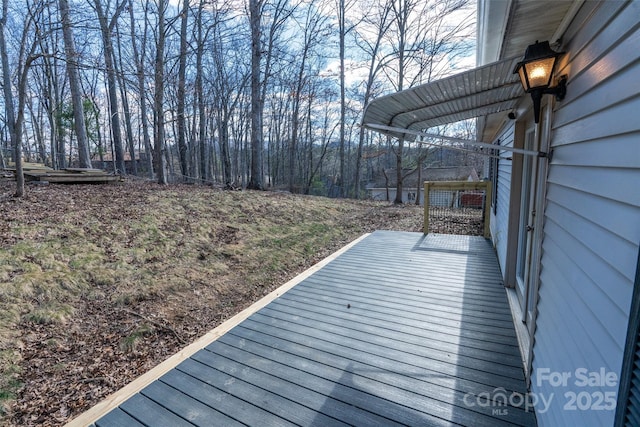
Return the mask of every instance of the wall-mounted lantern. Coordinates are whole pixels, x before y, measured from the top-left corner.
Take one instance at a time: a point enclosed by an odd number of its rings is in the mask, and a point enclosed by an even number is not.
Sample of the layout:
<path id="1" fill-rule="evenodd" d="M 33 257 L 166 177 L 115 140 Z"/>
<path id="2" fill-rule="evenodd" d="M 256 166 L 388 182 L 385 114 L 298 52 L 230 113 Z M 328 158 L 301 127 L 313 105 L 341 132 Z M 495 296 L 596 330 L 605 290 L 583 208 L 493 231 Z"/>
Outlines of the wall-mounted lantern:
<path id="1" fill-rule="evenodd" d="M 531 93 L 534 106 L 534 115 L 535 123 L 539 122 L 542 95 L 547 94 L 555 95 L 557 100 L 562 100 L 566 93 L 566 86 L 567 76 L 560 76 L 558 83 L 555 87 L 550 87 L 553 77 L 553 73 L 558 57 L 564 53 L 552 51 L 548 41 L 536 42 L 537 43 L 528 46 L 525 52 L 524 58 L 516 66 L 514 73 L 519 74 L 523 88 L 527 93 Z"/>

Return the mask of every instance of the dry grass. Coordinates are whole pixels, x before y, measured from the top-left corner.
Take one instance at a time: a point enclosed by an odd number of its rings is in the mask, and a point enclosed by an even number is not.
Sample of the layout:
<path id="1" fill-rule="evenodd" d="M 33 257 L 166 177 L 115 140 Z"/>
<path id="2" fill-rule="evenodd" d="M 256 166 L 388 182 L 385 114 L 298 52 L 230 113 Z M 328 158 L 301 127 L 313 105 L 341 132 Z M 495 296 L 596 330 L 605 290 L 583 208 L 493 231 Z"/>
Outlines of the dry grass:
<path id="1" fill-rule="evenodd" d="M 205 187 L 189 186 L 160 187 L 153 184 L 129 183 L 105 186 L 57 186 L 29 188 L 25 199 L 12 199 L 8 185 L 0 186 L 0 319 L 0 425 L 60 425 L 84 410 L 285 281 L 362 233 L 378 229 L 420 230 L 422 219 L 421 207 L 393 207 L 381 202 L 360 202 L 264 192 L 226 192 Z"/>

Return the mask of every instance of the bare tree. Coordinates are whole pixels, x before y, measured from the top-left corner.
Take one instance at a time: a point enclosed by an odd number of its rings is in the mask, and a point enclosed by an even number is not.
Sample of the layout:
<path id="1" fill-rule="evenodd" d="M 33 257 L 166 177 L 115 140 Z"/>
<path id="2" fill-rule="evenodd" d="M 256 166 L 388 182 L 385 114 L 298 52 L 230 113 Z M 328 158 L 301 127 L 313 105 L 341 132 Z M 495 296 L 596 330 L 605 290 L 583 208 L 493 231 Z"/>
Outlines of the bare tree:
<path id="1" fill-rule="evenodd" d="M 114 146 L 116 161 L 116 168 L 119 173 L 126 174 L 125 162 L 119 111 L 118 108 L 118 94 L 116 78 L 115 54 L 111 35 L 115 27 L 118 17 L 127 4 L 127 0 L 117 0 L 111 17 L 106 16 L 111 6 L 111 0 L 93 0 L 93 5 L 98 18 L 104 49 L 104 58 L 106 70 L 109 104 L 109 108 L 111 119 L 111 130 Z"/>
<path id="2" fill-rule="evenodd" d="M 3 77 L 3 86 L 5 106 L 6 121 L 13 149 L 16 171 L 17 186 L 15 196 L 21 198 L 24 194 L 24 178 L 22 158 L 21 129 L 21 123 L 16 122 L 14 99 L 12 89 L 11 73 L 8 56 L 7 46 L 5 38 L 5 34 L 8 14 L 8 0 L 3 0 L 2 5 L 2 16 L 0 19 L 0 53 L 2 65 Z"/>
<path id="3" fill-rule="evenodd" d="M 289 164 L 288 177 L 289 191 L 295 192 L 296 153 L 300 128 L 300 108 L 303 94 L 305 87 L 308 83 L 307 78 L 308 67 L 313 50 L 324 36 L 327 36 L 327 16 L 312 4 L 308 4 L 304 13 L 304 21 L 299 23 L 299 27 L 302 32 L 302 45 L 299 52 L 295 54 L 298 58 L 299 62 L 297 66 L 295 79 L 292 86 L 292 104 L 291 136 L 289 147 Z"/>
<path id="4" fill-rule="evenodd" d="M 167 180 L 165 172 L 164 151 L 165 140 L 164 103 L 164 54 L 166 37 L 165 26 L 165 17 L 167 6 L 166 0 L 157 0 L 157 10 L 157 30 L 154 81 L 155 85 L 154 96 L 154 119 L 155 153 L 157 180 L 159 184 L 167 184 Z"/>
<path id="5" fill-rule="evenodd" d="M 177 105 L 177 120 L 178 144 L 181 172 L 184 180 L 189 175 L 189 171 L 187 155 L 185 110 L 186 86 L 187 50 L 188 45 L 187 34 L 187 30 L 189 10 L 189 0 L 183 0 L 180 16 L 181 23 L 180 32 L 179 65 L 178 76 Z"/>
<path id="6" fill-rule="evenodd" d="M 246 86 L 250 78 L 250 70 L 247 70 L 247 66 L 242 48 L 242 44 L 245 40 L 233 31 L 227 31 L 221 26 L 213 29 L 211 50 L 215 76 L 211 82 L 214 94 L 214 102 L 219 143 L 223 182 L 226 188 L 231 188 L 237 184 L 236 179 L 239 172 L 237 159 L 232 162 L 232 150 L 236 155 L 240 154 L 233 150 L 232 142 L 239 142 L 230 132 L 242 100 Z"/>
<path id="7" fill-rule="evenodd" d="M 73 36 L 72 24 L 69 14 L 69 5 L 67 0 L 58 0 L 65 50 L 67 73 L 69 80 L 69 87 L 71 92 L 73 111 L 75 133 L 78 145 L 79 165 L 82 168 L 92 168 L 86 129 L 81 88 L 77 72 L 77 68 L 78 56 L 76 52 Z"/>
<path id="8" fill-rule="evenodd" d="M 363 110 L 372 98 L 376 79 L 383 66 L 388 58 L 381 57 L 382 42 L 391 24 L 390 15 L 390 9 L 386 2 L 383 3 L 379 1 L 376 5 L 370 6 L 369 13 L 362 22 L 373 30 L 373 35 L 364 25 L 356 31 L 356 43 L 368 56 L 368 69 L 366 81 L 364 83 L 364 91 L 362 103 Z M 354 196 L 357 200 L 360 196 L 361 164 L 363 153 L 363 149 L 365 138 L 365 131 L 364 127 L 360 127 L 356 155 L 356 159 L 354 183 Z"/>
<path id="9" fill-rule="evenodd" d="M 359 0 L 250 0 L 245 3 L 225 0 L 29 0 L 7 2 L 9 13 L 38 5 L 43 6 L 42 27 L 31 25 L 20 44 L 21 22 L 9 19 L 11 39 L 6 39 L 11 86 L 4 85 L 3 91 L 12 90 L 14 118 L 0 123 L 8 134 L 18 134 L 26 160 L 49 158 L 55 168 L 75 159 L 76 140 L 81 166 L 88 166 L 94 143 L 102 157 L 103 147 L 111 147 L 115 170 L 125 174 L 125 151 L 135 160 L 138 152 L 146 149 L 150 178 L 155 170 L 158 182 L 166 183 L 168 174 L 177 173 L 204 181 L 211 178 L 228 186 L 243 185 L 259 190 L 271 184 L 306 192 L 324 187 L 319 182 L 333 183 L 325 188 L 334 196 L 360 196 L 363 173 L 372 173 L 373 164 L 364 160 L 368 134 L 354 126 L 361 107 L 383 90 L 400 90 L 441 76 L 448 62 L 440 59 L 455 57 L 461 36 L 468 35 L 466 19 L 446 19 L 471 0 L 376 0 L 366 3 Z M 35 37 L 38 49 L 46 53 L 24 80 L 27 93 L 20 130 L 9 127 L 17 124 L 22 66 L 28 63 L 30 44 Z M 375 162 L 393 161 L 401 175 L 403 164 L 414 167 L 420 151 L 403 141 L 395 142 L 393 150 L 385 146 L 387 156 Z M 367 73 L 357 87 L 350 86 L 349 63 L 360 62 Z M 324 72 L 332 60 L 341 60 L 336 74 Z M 79 25 L 94 17 L 96 25 Z"/>
<path id="10" fill-rule="evenodd" d="M 263 112 L 264 104 L 262 98 L 262 80 L 260 67 L 262 58 L 261 23 L 263 0 L 249 0 L 249 12 L 251 32 L 251 158 L 250 177 L 248 188 L 256 190 L 263 190 L 262 164 L 263 142 Z"/>
<path id="11" fill-rule="evenodd" d="M 320 146 L 318 150 L 318 154 L 315 167 L 313 163 L 313 155 L 316 148 L 313 140 L 311 110 L 313 97 L 310 97 L 308 105 L 309 109 L 308 116 L 309 135 L 308 136 L 309 142 L 308 153 L 308 165 L 309 171 L 307 180 L 304 191 L 305 194 L 309 194 L 314 181 L 318 176 L 328 151 L 328 148 L 334 133 L 340 122 L 332 124 L 331 116 L 332 110 L 330 106 L 334 101 L 334 92 L 328 89 L 324 93 L 325 102 L 323 110 L 323 120 L 320 135 Z"/>
<path id="12" fill-rule="evenodd" d="M 437 68 L 445 51 L 451 52 L 461 48 L 461 44 L 465 43 L 464 37 L 470 37 L 470 18 L 455 19 L 454 14 L 467 6 L 469 0 L 441 0 L 437 2 L 414 0 L 390 0 L 392 23 L 390 30 L 386 32 L 386 40 L 392 47 L 392 55 L 396 59 L 385 64 L 384 71 L 396 91 L 401 91 L 418 83 L 424 83 L 436 76 L 433 71 Z M 405 139 L 400 137 L 394 151 L 396 162 L 397 185 L 395 203 L 402 203 L 403 185 L 403 160 Z M 455 22 L 445 26 L 444 22 Z M 432 28 L 437 28 L 433 33 Z"/>
<path id="13" fill-rule="evenodd" d="M 345 0 L 337 0 L 338 29 L 339 41 L 339 53 L 340 67 L 339 74 L 340 90 L 340 133 L 339 138 L 340 178 L 342 182 L 340 190 L 340 196 L 346 196 L 347 188 L 345 164 L 345 136 L 346 114 L 346 94 L 345 71 L 345 49 L 346 45 L 345 41 L 347 34 L 356 26 L 352 23 L 348 29 L 346 17 L 355 2 L 353 0 L 345 3 Z"/>
<path id="14" fill-rule="evenodd" d="M 116 29 L 117 51 L 117 61 L 120 71 L 117 75 L 119 84 L 120 96 L 122 103 L 128 148 L 131 161 L 131 167 L 130 172 L 134 175 L 138 175 L 135 147 L 133 133 L 133 127 L 131 117 L 131 110 L 127 93 L 127 78 L 125 77 L 124 64 L 122 50 L 122 36 L 120 30 L 120 26 L 116 24 L 115 31 Z"/>
<path id="15" fill-rule="evenodd" d="M 199 157 L 199 176 L 202 182 L 209 180 L 209 170 L 207 167 L 207 145 L 206 140 L 207 134 L 206 132 L 207 128 L 206 111 L 203 81 L 203 61 L 205 50 L 205 41 L 209 31 L 204 31 L 203 17 L 205 6 L 205 0 L 200 0 L 196 17 L 196 41 L 197 45 L 196 50 L 195 91 L 198 113 L 198 125 Z"/>
<path id="16" fill-rule="evenodd" d="M 16 172 L 16 188 L 15 197 L 23 197 L 25 192 L 24 181 L 24 175 L 22 155 L 22 139 L 27 91 L 27 83 L 28 73 L 32 63 L 43 54 L 35 54 L 39 41 L 39 33 L 36 29 L 30 41 L 31 26 L 37 26 L 37 17 L 41 14 L 43 6 L 41 0 L 34 4 L 27 4 L 27 14 L 21 36 L 18 62 L 16 67 L 17 81 L 18 107 L 16 113 L 13 92 L 12 72 L 8 57 L 6 38 L 8 11 L 8 0 L 2 0 L 2 15 L 0 19 L 0 60 L 2 67 L 2 77 L 5 106 L 6 121 L 13 149 Z"/>
<path id="17" fill-rule="evenodd" d="M 146 95 L 146 82 L 144 70 L 144 59 L 140 52 L 138 46 L 135 22 L 133 0 L 129 0 L 129 12 L 131 31 L 131 41 L 136 71 L 137 84 L 139 101 L 139 117 L 142 127 L 142 132 L 147 160 L 147 167 L 150 178 L 153 178 L 153 151 L 150 137 Z M 141 49 L 143 53 L 146 49 L 147 39 L 148 20 L 146 15 L 149 8 L 147 0 L 144 7 L 145 14 L 144 17 L 144 26 L 142 32 Z"/>
<path id="18" fill-rule="evenodd" d="M 42 59 L 42 66 L 34 68 L 34 73 L 39 87 L 39 91 L 42 95 L 39 99 L 46 109 L 48 125 L 50 166 L 56 169 L 63 168 L 66 162 L 66 151 L 64 137 L 64 131 L 61 121 L 60 109 L 62 102 L 62 93 L 64 82 L 64 72 L 57 55 L 45 55 Z M 45 31 L 43 35 L 39 40 L 39 47 L 42 52 L 57 52 L 60 44 L 59 31 Z M 47 2 L 44 9 L 42 22 L 44 26 L 55 27 L 59 25 L 58 10 L 54 2 Z"/>

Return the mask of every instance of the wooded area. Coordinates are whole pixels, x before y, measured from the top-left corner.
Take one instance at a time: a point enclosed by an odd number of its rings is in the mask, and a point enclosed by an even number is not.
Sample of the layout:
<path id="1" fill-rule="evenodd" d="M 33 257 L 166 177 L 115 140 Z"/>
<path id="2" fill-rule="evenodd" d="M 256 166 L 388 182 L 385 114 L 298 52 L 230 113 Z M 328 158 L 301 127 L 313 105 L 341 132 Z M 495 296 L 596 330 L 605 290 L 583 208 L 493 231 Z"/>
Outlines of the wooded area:
<path id="1" fill-rule="evenodd" d="M 444 166 L 472 161 L 366 131 L 359 126 L 364 106 L 374 97 L 437 79 L 471 63 L 475 45 L 475 3 L 470 0 L 246 0 L 1 0 L 0 37 L 3 94 L 0 121 L 0 167 L 15 161 L 18 196 L 24 193 L 21 162 L 39 162 L 58 170 L 66 167 L 97 168 L 153 179 L 160 183 L 175 182 L 212 183 L 231 188 L 279 188 L 298 193 L 361 198 L 364 186 L 376 174 L 395 167 L 399 186 L 406 170 L 431 165 Z M 448 131 L 467 138 L 472 131 L 472 126 L 460 126 Z"/>

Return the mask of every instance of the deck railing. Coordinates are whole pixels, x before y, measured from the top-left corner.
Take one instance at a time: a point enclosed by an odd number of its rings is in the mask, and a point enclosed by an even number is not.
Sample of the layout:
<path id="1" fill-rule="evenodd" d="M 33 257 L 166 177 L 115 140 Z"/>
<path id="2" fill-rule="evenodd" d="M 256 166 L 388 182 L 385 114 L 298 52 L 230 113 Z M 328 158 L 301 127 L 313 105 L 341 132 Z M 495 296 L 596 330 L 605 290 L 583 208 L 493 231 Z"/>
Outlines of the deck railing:
<path id="1" fill-rule="evenodd" d="M 476 182 L 466 181 L 432 181 L 424 183 L 424 234 L 431 232 L 451 234 L 480 235 L 489 238 L 490 234 L 489 222 L 490 218 L 491 182 L 487 181 Z"/>

